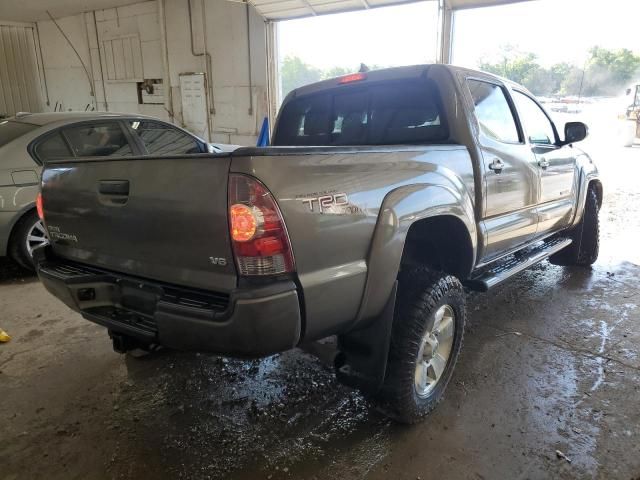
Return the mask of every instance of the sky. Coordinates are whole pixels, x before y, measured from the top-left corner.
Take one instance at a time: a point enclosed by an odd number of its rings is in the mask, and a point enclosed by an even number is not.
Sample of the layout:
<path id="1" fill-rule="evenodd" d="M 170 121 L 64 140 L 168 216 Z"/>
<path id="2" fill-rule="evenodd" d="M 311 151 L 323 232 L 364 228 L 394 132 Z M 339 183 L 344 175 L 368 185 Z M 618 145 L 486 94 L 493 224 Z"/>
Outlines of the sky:
<path id="1" fill-rule="evenodd" d="M 535 53 L 543 65 L 566 61 L 580 65 L 584 63 L 589 47 L 596 45 L 608 48 L 628 48 L 640 55 L 640 0 L 537 0 L 519 4 L 461 11 L 456 13 L 455 22 L 453 63 L 474 68 L 481 58 L 491 58 L 498 46 L 510 44 L 521 50 Z M 338 66 L 357 68 L 361 62 L 370 65 L 393 66 L 432 62 L 435 58 L 437 39 L 437 2 L 429 1 L 406 5 L 280 22 L 278 29 L 280 58 L 290 55 L 298 56 L 308 63 L 323 68 Z"/>
<path id="2" fill-rule="evenodd" d="M 282 59 L 288 55 L 300 57 L 309 64 L 323 68 L 340 66 L 357 68 L 360 64 L 390 66 L 426 63 L 434 60 L 436 50 L 437 2 L 431 1 L 392 7 L 380 8 L 357 12 L 321 16 L 304 19 L 284 21 L 278 24 L 279 46 L 279 54 Z"/>

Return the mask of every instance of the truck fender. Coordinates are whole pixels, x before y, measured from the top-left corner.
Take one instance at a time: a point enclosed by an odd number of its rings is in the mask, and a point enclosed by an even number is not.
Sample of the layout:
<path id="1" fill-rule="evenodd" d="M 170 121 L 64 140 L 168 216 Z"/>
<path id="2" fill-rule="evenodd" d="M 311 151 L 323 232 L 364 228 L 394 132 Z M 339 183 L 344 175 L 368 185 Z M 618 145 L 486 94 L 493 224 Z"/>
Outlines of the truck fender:
<path id="1" fill-rule="evenodd" d="M 448 185 L 436 184 L 416 184 L 403 186 L 389 192 L 384 199 L 377 221 L 367 260 L 368 267 L 365 288 L 358 315 L 353 326 L 361 324 L 368 319 L 376 317 L 383 309 L 390 295 L 398 274 L 408 230 L 416 221 L 438 216 L 451 216 L 460 220 L 466 226 L 473 251 L 472 262 L 475 263 L 477 244 L 477 232 L 472 199 L 460 182 L 455 189 Z"/>
<path id="2" fill-rule="evenodd" d="M 602 206 L 603 194 L 602 184 L 597 169 L 588 155 L 584 154 L 578 158 L 577 165 L 578 170 L 577 181 L 577 203 L 574 217 L 571 225 L 572 227 L 578 224 L 582 218 L 585 208 L 587 195 L 590 184 L 595 184 L 599 206 Z"/>

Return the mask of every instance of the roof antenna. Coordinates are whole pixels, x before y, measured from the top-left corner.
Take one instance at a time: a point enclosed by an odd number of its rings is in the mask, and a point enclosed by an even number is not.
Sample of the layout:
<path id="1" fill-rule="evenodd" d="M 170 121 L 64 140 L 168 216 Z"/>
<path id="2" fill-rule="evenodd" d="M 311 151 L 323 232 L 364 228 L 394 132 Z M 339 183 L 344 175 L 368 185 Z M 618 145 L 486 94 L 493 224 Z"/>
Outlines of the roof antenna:
<path id="1" fill-rule="evenodd" d="M 368 66 L 366 64 L 362 63 L 361 62 L 358 72 L 361 73 L 365 73 L 369 71 L 370 70 Z"/>

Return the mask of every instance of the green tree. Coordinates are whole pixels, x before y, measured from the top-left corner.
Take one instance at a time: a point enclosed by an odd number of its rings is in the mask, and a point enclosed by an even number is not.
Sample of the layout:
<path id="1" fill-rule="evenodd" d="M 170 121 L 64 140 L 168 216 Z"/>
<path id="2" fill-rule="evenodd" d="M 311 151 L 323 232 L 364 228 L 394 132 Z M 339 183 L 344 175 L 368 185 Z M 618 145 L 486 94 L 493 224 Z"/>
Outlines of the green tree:
<path id="1" fill-rule="evenodd" d="M 536 95 L 588 95 L 586 96 L 613 94 L 630 81 L 640 70 L 640 57 L 628 49 L 610 50 L 599 47 L 592 47 L 589 52 L 589 60 L 582 68 L 567 62 L 556 64 L 548 68 L 542 67 L 534 54 L 520 51 L 515 47 L 507 45 L 500 48 L 497 55 L 491 60 L 484 60 L 479 64 L 482 70 L 502 76 L 524 85 Z"/>
<path id="2" fill-rule="evenodd" d="M 341 66 L 336 66 L 323 70 L 308 64 L 296 56 L 286 56 L 280 66 L 280 73 L 282 85 L 282 96 L 283 98 L 292 90 L 307 84 L 326 79 L 338 77 L 359 71 L 360 64 L 353 68 Z M 369 66 L 370 71 L 385 67 L 376 64 Z"/>
<path id="3" fill-rule="evenodd" d="M 336 66 L 335 66 L 323 72 L 323 78 L 325 79 L 343 76 L 353 72 L 355 71 L 346 67 Z"/>
<path id="4" fill-rule="evenodd" d="M 584 90 L 583 86 L 585 74 L 583 69 L 572 65 L 572 68 L 563 73 L 563 77 L 560 83 L 560 87 L 556 93 L 563 96 L 578 96 L 583 94 Z"/>
<path id="5" fill-rule="evenodd" d="M 627 49 L 611 50 L 596 46 L 591 48 L 589 52 L 590 56 L 589 60 L 587 61 L 583 91 L 587 95 L 596 95 L 613 94 L 633 79 L 640 69 L 640 56 L 634 54 L 631 50 Z"/>
<path id="6" fill-rule="evenodd" d="M 292 90 L 301 86 L 321 80 L 323 76 L 323 72 L 319 69 L 309 65 L 296 56 L 286 56 L 280 67 L 280 73 L 282 84 L 282 96 L 283 98 Z"/>
<path id="7" fill-rule="evenodd" d="M 490 60 L 482 59 L 480 63 L 480 69 L 509 79 L 518 83 L 524 83 L 527 78 L 531 78 L 540 67 L 535 54 L 528 52 L 522 52 L 512 45 L 503 45 L 499 50 L 497 56 Z"/>

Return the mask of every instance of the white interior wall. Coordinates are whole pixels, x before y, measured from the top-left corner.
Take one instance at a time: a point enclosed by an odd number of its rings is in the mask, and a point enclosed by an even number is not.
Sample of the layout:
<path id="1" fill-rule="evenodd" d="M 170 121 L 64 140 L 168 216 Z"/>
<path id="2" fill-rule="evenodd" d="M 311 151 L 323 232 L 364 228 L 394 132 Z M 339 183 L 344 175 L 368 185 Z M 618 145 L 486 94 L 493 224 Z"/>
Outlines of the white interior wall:
<path id="1" fill-rule="evenodd" d="M 60 110 L 84 110 L 87 104 L 94 106 L 94 99 L 91 93 L 91 84 L 88 80 L 81 63 L 62 35 L 51 20 L 44 22 L 38 22 L 38 30 L 42 52 L 42 61 L 49 94 L 49 105 L 44 107 L 47 111 Z M 89 68 L 90 62 L 89 51 L 86 33 L 81 15 L 58 19 L 58 23 L 75 47 L 85 65 Z"/>
<path id="2" fill-rule="evenodd" d="M 243 144 L 253 143 L 258 132 L 262 118 L 267 115 L 266 37 L 264 20 L 250 7 L 250 21 L 252 64 L 252 83 L 253 113 L 249 115 L 249 80 L 246 9 L 244 4 L 222 0 L 204 0 L 207 44 L 207 52 L 212 56 L 213 100 L 213 141 Z M 173 102 L 177 117 L 180 116 L 179 77 L 180 72 L 206 72 L 207 66 L 205 56 L 193 56 L 191 52 L 187 0 L 167 0 L 166 5 L 166 28 Z M 194 48 L 195 53 L 203 53 L 202 4 L 201 0 L 192 0 Z"/>
<path id="3" fill-rule="evenodd" d="M 163 105 L 139 105 L 135 81 L 107 80 L 105 51 L 97 47 L 106 39 L 127 35 L 136 35 L 141 41 L 143 78 L 163 79 L 163 57 L 160 19 L 157 0 L 97 11 L 56 19 L 74 45 L 93 79 L 93 94 L 81 63 L 51 20 L 37 22 L 50 100 L 49 110 L 53 110 L 57 102 L 66 110 L 84 110 L 87 104 L 100 110 L 141 113 L 168 119 L 170 114 Z M 204 34 L 202 24 L 202 4 L 205 12 L 207 50 L 212 59 L 213 110 L 210 116 L 213 141 L 242 144 L 253 144 L 267 110 L 266 26 L 263 18 L 250 6 L 249 24 L 251 33 L 252 89 L 249 88 L 249 77 L 246 8 L 244 4 L 222 0 L 192 0 L 194 50 L 197 54 L 204 51 Z M 179 73 L 207 71 L 205 56 L 192 56 L 191 49 L 187 0 L 165 0 L 166 42 L 172 102 L 173 121 L 180 126 L 182 121 Z M 250 114 L 250 90 L 253 106 Z"/>

